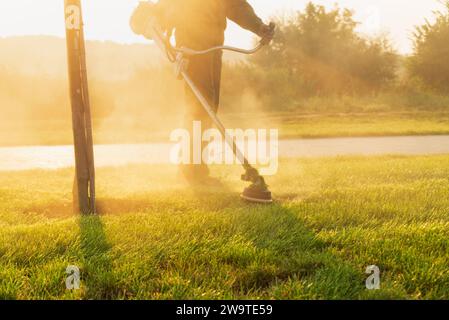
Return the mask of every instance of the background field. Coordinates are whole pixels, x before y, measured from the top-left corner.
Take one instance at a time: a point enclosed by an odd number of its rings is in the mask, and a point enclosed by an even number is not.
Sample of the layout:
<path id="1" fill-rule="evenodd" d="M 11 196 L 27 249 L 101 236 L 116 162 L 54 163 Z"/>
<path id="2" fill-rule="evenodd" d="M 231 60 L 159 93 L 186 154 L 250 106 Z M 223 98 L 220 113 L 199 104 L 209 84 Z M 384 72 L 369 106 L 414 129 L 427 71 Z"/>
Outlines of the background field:
<path id="1" fill-rule="evenodd" d="M 368 89 L 357 81 L 347 81 L 344 70 L 336 74 L 333 69 L 338 62 L 331 60 L 293 75 L 289 74 L 289 58 L 278 52 L 268 52 L 270 61 L 277 61 L 272 65 L 266 62 L 265 51 L 250 61 L 232 55 L 225 55 L 225 66 L 223 72 L 222 104 L 220 108 L 220 116 L 229 128 L 279 128 L 281 138 L 306 138 L 348 136 L 430 135 L 449 134 L 449 95 L 426 86 L 406 72 L 408 57 L 401 57 L 395 64 L 395 77 L 372 86 Z M 109 42 L 89 41 L 87 45 L 89 80 L 94 120 L 95 143 L 141 143 L 168 140 L 170 132 L 181 125 L 185 112 L 182 83 L 175 79 L 172 68 L 163 62 L 163 57 L 152 44 L 121 45 Z M 59 145 L 72 144 L 71 118 L 67 82 L 65 43 L 62 38 L 26 36 L 0 39 L 0 67 L 2 84 L 0 88 L 0 146 L 29 145 Z M 295 69 L 302 70 L 303 65 L 309 66 L 308 58 L 303 58 Z M 340 83 L 352 83 L 361 87 L 341 88 Z M 326 43 L 322 38 L 318 38 L 307 44 Z M 302 54 L 293 42 L 294 51 L 287 54 Z M 340 64 L 349 68 L 351 64 Z M 434 59 L 441 62 L 447 59 Z"/>
<path id="2" fill-rule="evenodd" d="M 224 181 L 223 187 L 212 189 L 190 189 L 177 179 L 176 168 L 169 166 L 139 166 L 98 169 L 99 217 L 81 217 L 73 215 L 71 209 L 71 191 L 74 170 L 11 172 L 0 172 L 0 298 L 21 299 L 63 298 L 108 299 L 158 299 L 273 298 L 366 299 L 370 298 L 449 299 L 449 197 L 449 156 L 432 157 L 342 158 L 282 161 L 279 174 L 268 180 L 278 201 L 272 206 L 247 205 L 238 199 L 238 193 L 245 186 L 237 181 L 240 168 L 213 168 L 213 173 Z M 65 269 L 69 264 L 80 266 L 82 273 L 82 289 L 71 293 L 65 289 Z M 381 291 L 367 291 L 364 286 L 366 266 L 374 264 L 381 268 Z"/>

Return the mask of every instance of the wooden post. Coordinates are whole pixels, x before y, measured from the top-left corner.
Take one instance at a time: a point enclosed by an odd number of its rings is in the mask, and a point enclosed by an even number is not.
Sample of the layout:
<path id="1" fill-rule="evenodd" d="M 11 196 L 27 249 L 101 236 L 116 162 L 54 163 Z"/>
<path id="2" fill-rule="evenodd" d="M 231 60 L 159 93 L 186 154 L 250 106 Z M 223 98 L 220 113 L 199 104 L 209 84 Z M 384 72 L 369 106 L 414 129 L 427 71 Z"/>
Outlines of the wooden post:
<path id="1" fill-rule="evenodd" d="M 81 4 L 80 0 L 64 0 L 68 65 L 70 96 L 71 102 L 73 131 L 75 155 L 76 174 L 73 191 L 74 199 L 74 209 L 78 212 L 85 214 L 92 214 L 96 212 L 95 203 L 95 170 L 92 131 L 92 123 L 88 87 L 85 52 L 85 45 Z"/>

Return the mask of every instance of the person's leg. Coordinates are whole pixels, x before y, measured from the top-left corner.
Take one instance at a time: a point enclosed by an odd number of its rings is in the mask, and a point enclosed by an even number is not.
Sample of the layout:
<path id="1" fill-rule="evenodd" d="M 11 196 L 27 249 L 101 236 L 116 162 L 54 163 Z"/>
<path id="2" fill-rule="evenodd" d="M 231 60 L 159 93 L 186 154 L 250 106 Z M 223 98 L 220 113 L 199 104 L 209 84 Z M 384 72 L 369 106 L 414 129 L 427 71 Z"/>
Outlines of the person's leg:
<path id="1" fill-rule="evenodd" d="M 214 101 L 213 105 L 215 109 L 214 111 L 217 112 L 219 107 L 220 101 L 221 84 L 222 68 L 222 51 L 218 51 L 214 53 L 213 60 L 213 70 L 212 79 L 214 91 L 214 93 L 213 97 Z"/>
<path id="2" fill-rule="evenodd" d="M 207 55 L 191 57 L 188 68 L 188 74 L 201 92 L 215 111 L 218 109 L 220 91 L 221 69 L 221 54 L 212 53 Z M 202 106 L 189 86 L 186 84 L 185 88 L 186 104 L 185 128 L 191 133 L 191 139 L 193 139 L 193 134 L 192 130 L 194 121 L 200 121 L 203 132 L 212 127 L 212 122 L 209 116 Z M 193 141 L 191 141 L 191 146 L 190 165 L 181 166 L 181 171 L 188 180 L 196 180 L 200 181 L 206 179 L 209 175 L 209 168 L 204 164 L 193 164 Z M 204 150 L 207 144 L 202 143 L 202 150 Z"/>

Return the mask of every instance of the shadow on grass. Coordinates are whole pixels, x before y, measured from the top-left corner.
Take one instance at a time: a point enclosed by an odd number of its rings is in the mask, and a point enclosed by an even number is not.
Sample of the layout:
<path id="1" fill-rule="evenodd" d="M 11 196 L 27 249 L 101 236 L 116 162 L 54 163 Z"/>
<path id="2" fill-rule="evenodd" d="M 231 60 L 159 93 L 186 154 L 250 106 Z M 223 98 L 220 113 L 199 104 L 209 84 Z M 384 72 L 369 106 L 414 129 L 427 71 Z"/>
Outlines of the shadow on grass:
<path id="1" fill-rule="evenodd" d="M 111 252 L 111 247 L 107 241 L 103 223 L 100 217 L 96 215 L 90 216 L 81 216 L 79 220 L 81 245 L 82 260 L 84 268 L 82 272 L 83 280 L 86 289 L 84 299 L 96 299 L 105 300 L 118 298 L 120 293 L 113 271 Z"/>
<path id="2" fill-rule="evenodd" d="M 354 270 L 350 265 L 333 255 L 328 246 L 316 236 L 313 230 L 309 229 L 297 210 L 293 207 L 277 202 L 271 205 L 255 205 L 243 203 L 239 212 L 235 217 L 235 223 L 238 227 L 239 234 L 245 238 L 247 242 L 252 244 L 255 251 L 259 253 L 259 258 L 255 261 L 236 252 L 222 257 L 222 262 L 239 269 L 233 288 L 237 296 L 244 296 L 251 292 L 258 293 L 268 293 L 278 299 L 304 298 L 309 299 L 351 299 L 358 298 L 364 289 L 363 282 L 363 271 Z"/>
<path id="3" fill-rule="evenodd" d="M 261 296 L 266 295 L 280 299 L 291 298 L 328 299 L 351 299 L 358 298 L 364 289 L 363 276 L 363 270 L 354 270 L 350 265 L 333 255 L 328 245 L 319 239 L 313 230 L 308 227 L 305 220 L 301 218 L 301 213 L 299 207 L 291 205 L 284 198 L 297 198 L 304 195 L 290 194 L 277 199 L 272 205 L 254 204 L 240 200 L 235 192 L 223 186 L 218 194 L 223 199 L 217 199 L 217 195 L 206 188 L 197 188 L 194 195 L 201 204 L 201 208 L 219 207 L 232 217 L 233 232 L 244 239 L 252 247 L 249 251 L 240 247 L 225 249 L 220 252 L 216 258 L 222 263 L 232 267 L 235 271 L 235 278 L 231 288 L 236 297 Z M 214 205 L 208 204 L 211 199 Z"/>

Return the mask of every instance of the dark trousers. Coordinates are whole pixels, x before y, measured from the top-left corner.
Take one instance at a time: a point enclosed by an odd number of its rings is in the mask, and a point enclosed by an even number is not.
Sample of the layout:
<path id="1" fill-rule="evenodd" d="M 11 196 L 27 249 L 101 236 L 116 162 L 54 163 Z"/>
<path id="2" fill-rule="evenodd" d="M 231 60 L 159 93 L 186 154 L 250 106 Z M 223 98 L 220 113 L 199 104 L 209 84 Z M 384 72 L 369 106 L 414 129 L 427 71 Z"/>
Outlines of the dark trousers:
<path id="1" fill-rule="evenodd" d="M 222 52 L 214 52 L 203 56 L 193 56 L 189 58 L 188 73 L 192 80 L 209 103 L 216 113 L 218 110 L 220 99 L 220 92 L 222 65 Z M 189 86 L 185 83 L 186 115 L 185 120 L 187 126 L 192 127 L 192 121 L 201 121 L 204 129 L 210 128 L 212 124 L 210 119 L 203 107 L 198 100 Z"/>
<path id="2" fill-rule="evenodd" d="M 202 94 L 216 113 L 218 110 L 220 99 L 220 92 L 222 65 L 222 52 L 218 51 L 205 55 L 195 56 L 189 57 L 188 73 L 190 77 Z M 192 126 L 193 128 L 193 121 L 200 121 L 202 126 L 203 131 L 211 128 L 213 124 L 209 116 L 188 85 L 185 83 L 185 102 L 186 106 L 185 123 L 185 127 L 191 134 L 191 142 L 193 138 Z M 193 170 L 195 175 L 208 175 L 208 168 L 204 165 L 193 165 L 188 169 Z M 191 143 L 191 163 L 193 163 L 193 143 Z M 203 150 L 207 145 L 203 144 Z"/>

